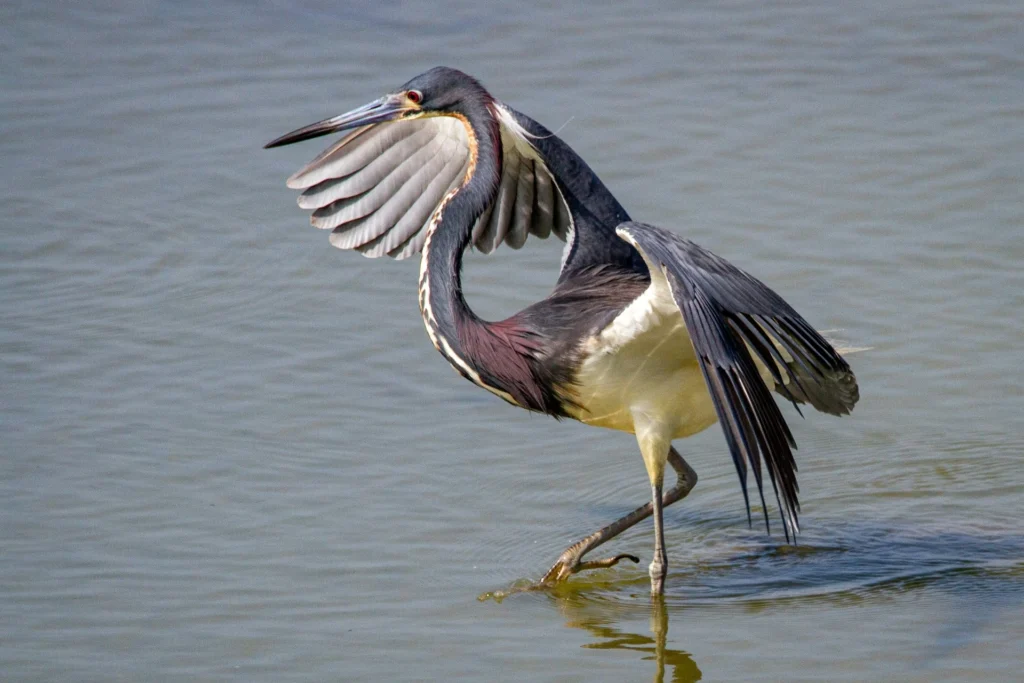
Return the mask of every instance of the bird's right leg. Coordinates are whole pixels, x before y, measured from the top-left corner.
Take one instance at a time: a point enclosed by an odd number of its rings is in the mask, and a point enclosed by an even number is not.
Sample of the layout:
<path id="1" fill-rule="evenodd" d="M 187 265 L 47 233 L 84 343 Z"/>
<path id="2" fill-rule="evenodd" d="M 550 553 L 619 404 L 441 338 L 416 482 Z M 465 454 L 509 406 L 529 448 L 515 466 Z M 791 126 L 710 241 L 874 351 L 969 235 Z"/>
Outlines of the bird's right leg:
<path id="1" fill-rule="evenodd" d="M 565 550 L 541 580 L 541 585 L 551 585 L 567 579 L 571 575 L 582 571 L 613 566 L 623 559 L 629 559 L 638 564 L 639 558 L 629 554 L 622 554 L 600 560 L 583 562 L 582 559 L 587 553 L 653 514 L 653 501 L 648 503 L 575 543 Z M 697 474 L 672 446 L 669 453 L 667 460 L 676 473 L 677 483 L 672 489 L 665 493 L 662 502 L 662 507 L 666 507 L 688 495 L 697 482 Z"/>

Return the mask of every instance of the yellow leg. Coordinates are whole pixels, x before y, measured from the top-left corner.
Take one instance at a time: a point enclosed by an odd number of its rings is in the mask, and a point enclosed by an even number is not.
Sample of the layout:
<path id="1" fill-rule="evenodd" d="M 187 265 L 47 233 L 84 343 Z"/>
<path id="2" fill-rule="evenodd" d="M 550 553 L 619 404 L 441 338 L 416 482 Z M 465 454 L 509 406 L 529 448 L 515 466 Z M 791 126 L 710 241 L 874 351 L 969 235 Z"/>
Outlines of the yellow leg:
<path id="1" fill-rule="evenodd" d="M 634 411 L 634 424 L 638 442 L 652 486 L 652 499 L 655 534 L 655 543 L 654 556 L 649 569 L 651 580 L 651 591 L 654 596 L 663 594 L 668 565 L 664 541 L 662 491 L 665 465 L 668 459 L 671 448 L 670 434 L 663 423 L 640 411 Z"/>
<path id="2" fill-rule="evenodd" d="M 587 553 L 653 514 L 653 500 L 575 543 L 565 550 L 540 582 L 539 587 L 552 585 L 566 579 L 573 574 L 586 570 L 613 566 L 625 558 L 639 563 L 639 558 L 626 554 L 622 554 L 597 561 L 583 562 L 582 559 Z M 668 461 L 676 473 L 677 479 L 676 485 L 664 495 L 661 506 L 666 507 L 687 496 L 697 482 L 697 474 L 673 447 L 669 452 Z"/>
<path id="3" fill-rule="evenodd" d="M 660 483 L 652 486 L 652 500 L 654 507 L 655 544 L 654 557 L 649 567 L 649 572 L 651 579 L 651 595 L 662 595 L 664 591 L 664 582 L 667 575 L 667 553 L 665 548 L 663 532 L 663 509 L 661 496 L 662 488 Z"/>

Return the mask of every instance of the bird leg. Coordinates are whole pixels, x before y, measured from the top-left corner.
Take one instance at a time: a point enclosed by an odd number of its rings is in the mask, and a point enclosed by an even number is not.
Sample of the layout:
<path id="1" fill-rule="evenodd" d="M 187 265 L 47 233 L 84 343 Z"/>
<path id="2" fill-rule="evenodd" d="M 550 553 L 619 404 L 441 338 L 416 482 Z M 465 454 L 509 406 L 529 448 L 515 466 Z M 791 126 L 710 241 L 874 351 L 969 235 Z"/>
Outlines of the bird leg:
<path id="1" fill-rule="evenodd" d="M 652 501 L 654 508 L 655 545 L 654 556 L 649 568 L 649 572 L 651 579 L 651 595 L 663 595 L 664 581 L 667 575 L 667 554 L 664 543 L 663 522 L 662 484 L 660 480 L 652 485 Z"/>
<path id="2" fill-rule="evenodd" d="M 575 543 L 565 550 L 541 580 L 540 585 L 551 585 L 563 581 L 573 574 L 587 570 L 614 566 L 623 559 L 629 559 L 638 564 L 639 558 L 630 554 L 621 554 L 600 560 L 583 562 L 582 559 L 587 553 L 648 517 L 654 512 L 654 498 L 652 501 Z M 697 482 L 697 474 L 672 446 L 667 460 L 677 474 L 677 484 L 660 498 L 659 508 L 666 507 L 688 495 Z M 662 542 L 661 550 L 664 567 L 664 546 Z M 655 527 L 660 528 L 660 513 Z M 656 531 L 656 539 L 661 538 Z"/>

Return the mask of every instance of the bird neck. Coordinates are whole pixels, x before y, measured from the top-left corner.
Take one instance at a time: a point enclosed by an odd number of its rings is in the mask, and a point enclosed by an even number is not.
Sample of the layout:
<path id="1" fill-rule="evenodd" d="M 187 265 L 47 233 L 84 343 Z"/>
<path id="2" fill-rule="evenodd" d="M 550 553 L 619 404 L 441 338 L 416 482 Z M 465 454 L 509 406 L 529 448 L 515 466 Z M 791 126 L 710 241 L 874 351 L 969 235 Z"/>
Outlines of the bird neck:
<path id="1" fill-rule="evenodd" d="M 473 116 L 458 115 L 466 129 L 470 150 L 470 160 L 467 172 L 461 184 L 447 193 L 432 216 L 428 225 L 421 261 L 419 284 L 421 313 L 428 322 L 432 320 L 446 333 L 452 332 L 461 325 L 483 324 L 482 320 L 469 308 L 462 291 L 461 271 L 463 255 L 471 240 L 473 225 L 494 198 L 500 184 L 502 148 L 497 124 L 486 110 Z"/>
<path id="2" fill-rule="evenodd" d="M 429 337 L 436 348 L 461 375 L 512 404 L 535 410 L 546 411 L 543 391 L 537 384 L 531 364 L 533 348 L 529 334 L 512 319 L 496 323 L 484 321 L 469 308 L 463 293 L 461 275 L 463 254 L 470 243 L 474 224 L 496 197 L 500 185 L 502 150 L 500 130 L 488 104 L 482 103 L 479 108 L 458 116 L 465 126 L 470 145 L 470 164 L 462 184 L 446 195 L 430 220 L 422 253 L 419 283 L 419 304 Z"/>
<path id="3" fill-rule="evenodd" d="M 463 255 L 471 240 L 473 225 L 494 198 L 500 184 L 502 147 L 497 124 L 486 110 L 471 116 L 458 115 L 466 130 L 470 151 L 469 167 L 461 184 L 447 193 L 431 217 L 427 230 L 420 270 L 420 290 L 435 284 L 438 292 L 444 291 L 452 294 L 450 302 L 464 314 L 476 318 L 464 300 L 461 284 L 461 268 Z"/>

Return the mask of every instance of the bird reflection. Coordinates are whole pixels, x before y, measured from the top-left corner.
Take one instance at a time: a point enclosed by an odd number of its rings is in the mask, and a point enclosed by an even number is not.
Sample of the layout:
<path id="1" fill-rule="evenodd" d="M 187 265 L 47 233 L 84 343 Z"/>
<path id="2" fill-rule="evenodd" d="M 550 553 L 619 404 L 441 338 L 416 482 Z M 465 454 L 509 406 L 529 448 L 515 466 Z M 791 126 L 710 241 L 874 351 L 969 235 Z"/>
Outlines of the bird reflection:
<path id="1" fill-rule="evenodd" d="M 664 683 L 666 668 L 671 672 L 669 680 L 675 683 L 691 683 L 702 679 L 702 673 L 688 652 L 666 647 L 669 621 L 668 614 L 663 596 L 651 596 L 650 627 L 651 635 L 629 632 L 617 627 L 622 620 L 608 610 L 608 604 L 601 605 L 578 594 L 551 595 L 559 611 L 566 620 L 566 625 L 588 631 L 597 641 L 583 646 L 588 649 L 605 650 L 626 650 L 644 654 L 643 660 L 653 660 L 656 664 L 653 676 L 654 683 Z"/>

